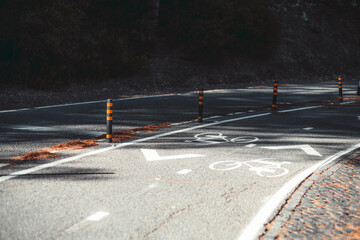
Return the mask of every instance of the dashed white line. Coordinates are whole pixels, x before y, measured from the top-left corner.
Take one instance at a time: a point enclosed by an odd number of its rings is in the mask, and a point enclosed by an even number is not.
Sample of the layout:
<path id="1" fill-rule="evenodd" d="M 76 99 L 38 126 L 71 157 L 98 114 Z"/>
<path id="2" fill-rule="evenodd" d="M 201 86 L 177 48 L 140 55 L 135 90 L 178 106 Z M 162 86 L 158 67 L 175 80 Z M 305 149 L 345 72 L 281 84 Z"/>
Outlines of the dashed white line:
<path id="1" fill-rule="evenodd" d="M 149 185 L 149 188 L 153 188 L 157 187 L 157 184 L 153 183 L 154 184 Z"/>
<path id="2" fill-rule="evenodd" d="M 184 169 L 182 170 L 177 172 L 177 174 L 181 174 L 185 175 L 193 171 L 190 169 Z"/>
<path id="3" fill-rule="evenodd" d="M 307 127 L 305 128 L 302 129 L 308 131 L 310 130 L 313 130 L 315 128 L 311 127 Z"/>
<path id="4" fill-rule="evenodd" d="M 99 221 L 110 214 L 108 212 L 100 211 L 99 211 L 83 220 L 76 224 L 72 226 L 65 230 L 65 233 L 70 234 L 79 230 L 87 226 L 92 222 L 97 221 Z"/>
<path id="5" fill-rule="evenodd" d="M 100 211 L 86 218 L 86 220 L 91 221 L 98 221 L 105 217 L 109 215 L 109 212 Z"/>

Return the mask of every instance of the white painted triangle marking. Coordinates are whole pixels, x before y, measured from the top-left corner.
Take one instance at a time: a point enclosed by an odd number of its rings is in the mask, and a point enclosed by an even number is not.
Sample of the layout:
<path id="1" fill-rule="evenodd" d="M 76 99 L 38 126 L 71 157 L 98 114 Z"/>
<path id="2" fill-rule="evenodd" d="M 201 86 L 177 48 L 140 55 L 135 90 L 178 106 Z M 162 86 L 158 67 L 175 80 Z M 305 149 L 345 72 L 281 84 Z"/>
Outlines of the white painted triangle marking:
<path id="1" fill-rule="evenodd" d="M 141 149 L 142 152 L 147 161 L 151 161 L 166 160 L 181 159 L 185 158 L 189 158 L 202 157 L 206 155 L 192 154 L 175 155 L 169 156 L 159 156 L 159 155 L 156 150 L 148 149 Z"/>
<path id="2" fill-rule="evenodd" d="M 300 149 L 302 150 L 309 155 L 315 156 L 319 156 L 321 157 L 322 155 L 309 145 L 307 144 L 303 144 L 305 145 L 297 145 L 281 146 L 265 147 L 261 147 L 263 148 L 275 150 L 286 149 Z"/>

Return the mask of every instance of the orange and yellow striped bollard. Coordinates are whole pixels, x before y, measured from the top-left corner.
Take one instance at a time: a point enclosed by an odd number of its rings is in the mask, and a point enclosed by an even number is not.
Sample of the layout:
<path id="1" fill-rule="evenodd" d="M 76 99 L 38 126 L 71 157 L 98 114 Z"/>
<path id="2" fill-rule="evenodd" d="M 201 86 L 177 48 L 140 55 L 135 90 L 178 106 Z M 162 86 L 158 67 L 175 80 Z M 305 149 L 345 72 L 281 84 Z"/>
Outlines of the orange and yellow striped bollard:
<path id="1" fill-rule="evenodd" d="M 342 103 L 343 102 L 342 87 L 342 80 L 341 76 L 338 77 L 339 91 L 339 103 Z"/>
<path id="2" fill-rule="evenodd" d="M 199 92 L 198 103 L 198 120 L 199 122 L 203 122 L 203 110 L 204 96 L 204 92 L 202 88 Z"/>
<path id="3" fill-rule="evenodd" d="M 278 92 L 277 94 L 278 88 L 278 80 L 275 80 L 274 83 L 273 92 L 273 96 L 272 109 L 275 110 L 277 109 L 277 96 Z"/>
<path id="4" fill-rule="evenodd" d="M 106 142 L 108 143 L 112 143 L 112 129 L 113 111 L 113 101 L 110 99 L 108 99 L 107 102 L 107 107 L 106 122 L 107 126 L 106 135 Z"/>

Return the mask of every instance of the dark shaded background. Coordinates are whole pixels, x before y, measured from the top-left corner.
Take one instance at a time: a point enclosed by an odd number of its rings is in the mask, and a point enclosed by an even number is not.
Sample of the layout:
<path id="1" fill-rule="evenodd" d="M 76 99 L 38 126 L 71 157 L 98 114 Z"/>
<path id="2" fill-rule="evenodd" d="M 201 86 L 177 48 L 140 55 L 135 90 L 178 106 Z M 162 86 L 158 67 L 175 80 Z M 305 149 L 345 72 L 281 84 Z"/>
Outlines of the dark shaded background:
<path id="1" fill-rule="evenodd" d="M 343 74 L 351 76 L 359 74 L 360 54 L 360 0 L 300 1 L 255 0 L 251 1 L 235 0 L 226 1 L 218 0 L 61 0 L 0 0 L 0 87 L 11 85 L 44 90 L 60 89 L 72 82 L 99 82 L 110 79 L 115 79 L 125 85 L 159 88 L 171 86 L 180 87 L 190 85 L 228 83 L 239 83 L 253 79 L 296 78 L 310 78 L 316 76 L 328 76 Z"/>

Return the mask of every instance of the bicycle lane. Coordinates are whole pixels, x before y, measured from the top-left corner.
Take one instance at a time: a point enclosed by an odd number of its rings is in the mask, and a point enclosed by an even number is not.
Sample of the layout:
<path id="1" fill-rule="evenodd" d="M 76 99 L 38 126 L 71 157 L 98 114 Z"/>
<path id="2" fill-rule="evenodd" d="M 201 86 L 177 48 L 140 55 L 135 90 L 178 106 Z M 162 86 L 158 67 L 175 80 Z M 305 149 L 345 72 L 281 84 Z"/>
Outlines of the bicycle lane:
<path id="1" fill-rule="evenodd" d="M 94 156 L 74 162 L 62 164 L 62 168 L 103 168 L 110 169 L 116 174 L 109 180 L 97 182 L 95 187 L 87 188 L 87 195 L 98 196 L 94 199 L 87 198 L 86 207 L 92 209 L 106 209 L 110 214 L 105 223 L 101 223 L 95 228 L 83 228 L 61 237 L 70 239 L 75 237 L 81 239 L 90 236 L 102 237 L 106 236 L 130 238 L 169 239 L 235 239 L 242 228 L 243 230 L 269 198 L 297 174 L 344 149 L 358 144 L 355 132 L 357 122 L 353 119 L 354 109 L 327 109 L 319 107 L 314 109 L 306 109 L 302 111 L 267 114 L 244 115 L 235 121 L 230 117 L 216 119 L 217 123 L 202 126 L 197 125 L 188 131 L 179 131 L 175 134 L 164 133 L 161 137 L 151 139 L 104 153 L 100 156 Z M 70 182 L 58 183 L 56 187 L 65 197 L 80 187 Z M 82 203 L 74 201 L 74 210 L 68 209 L 67 214 L 74 215 L 81 211 L 87 212 Z M 222 161 L 237 161 L 229 165 L 218 163 Z M 41 174 L 48 174 L 56 169 L 46 169 Z M 71 227 L 71 221 L 66 224 Z"/>

